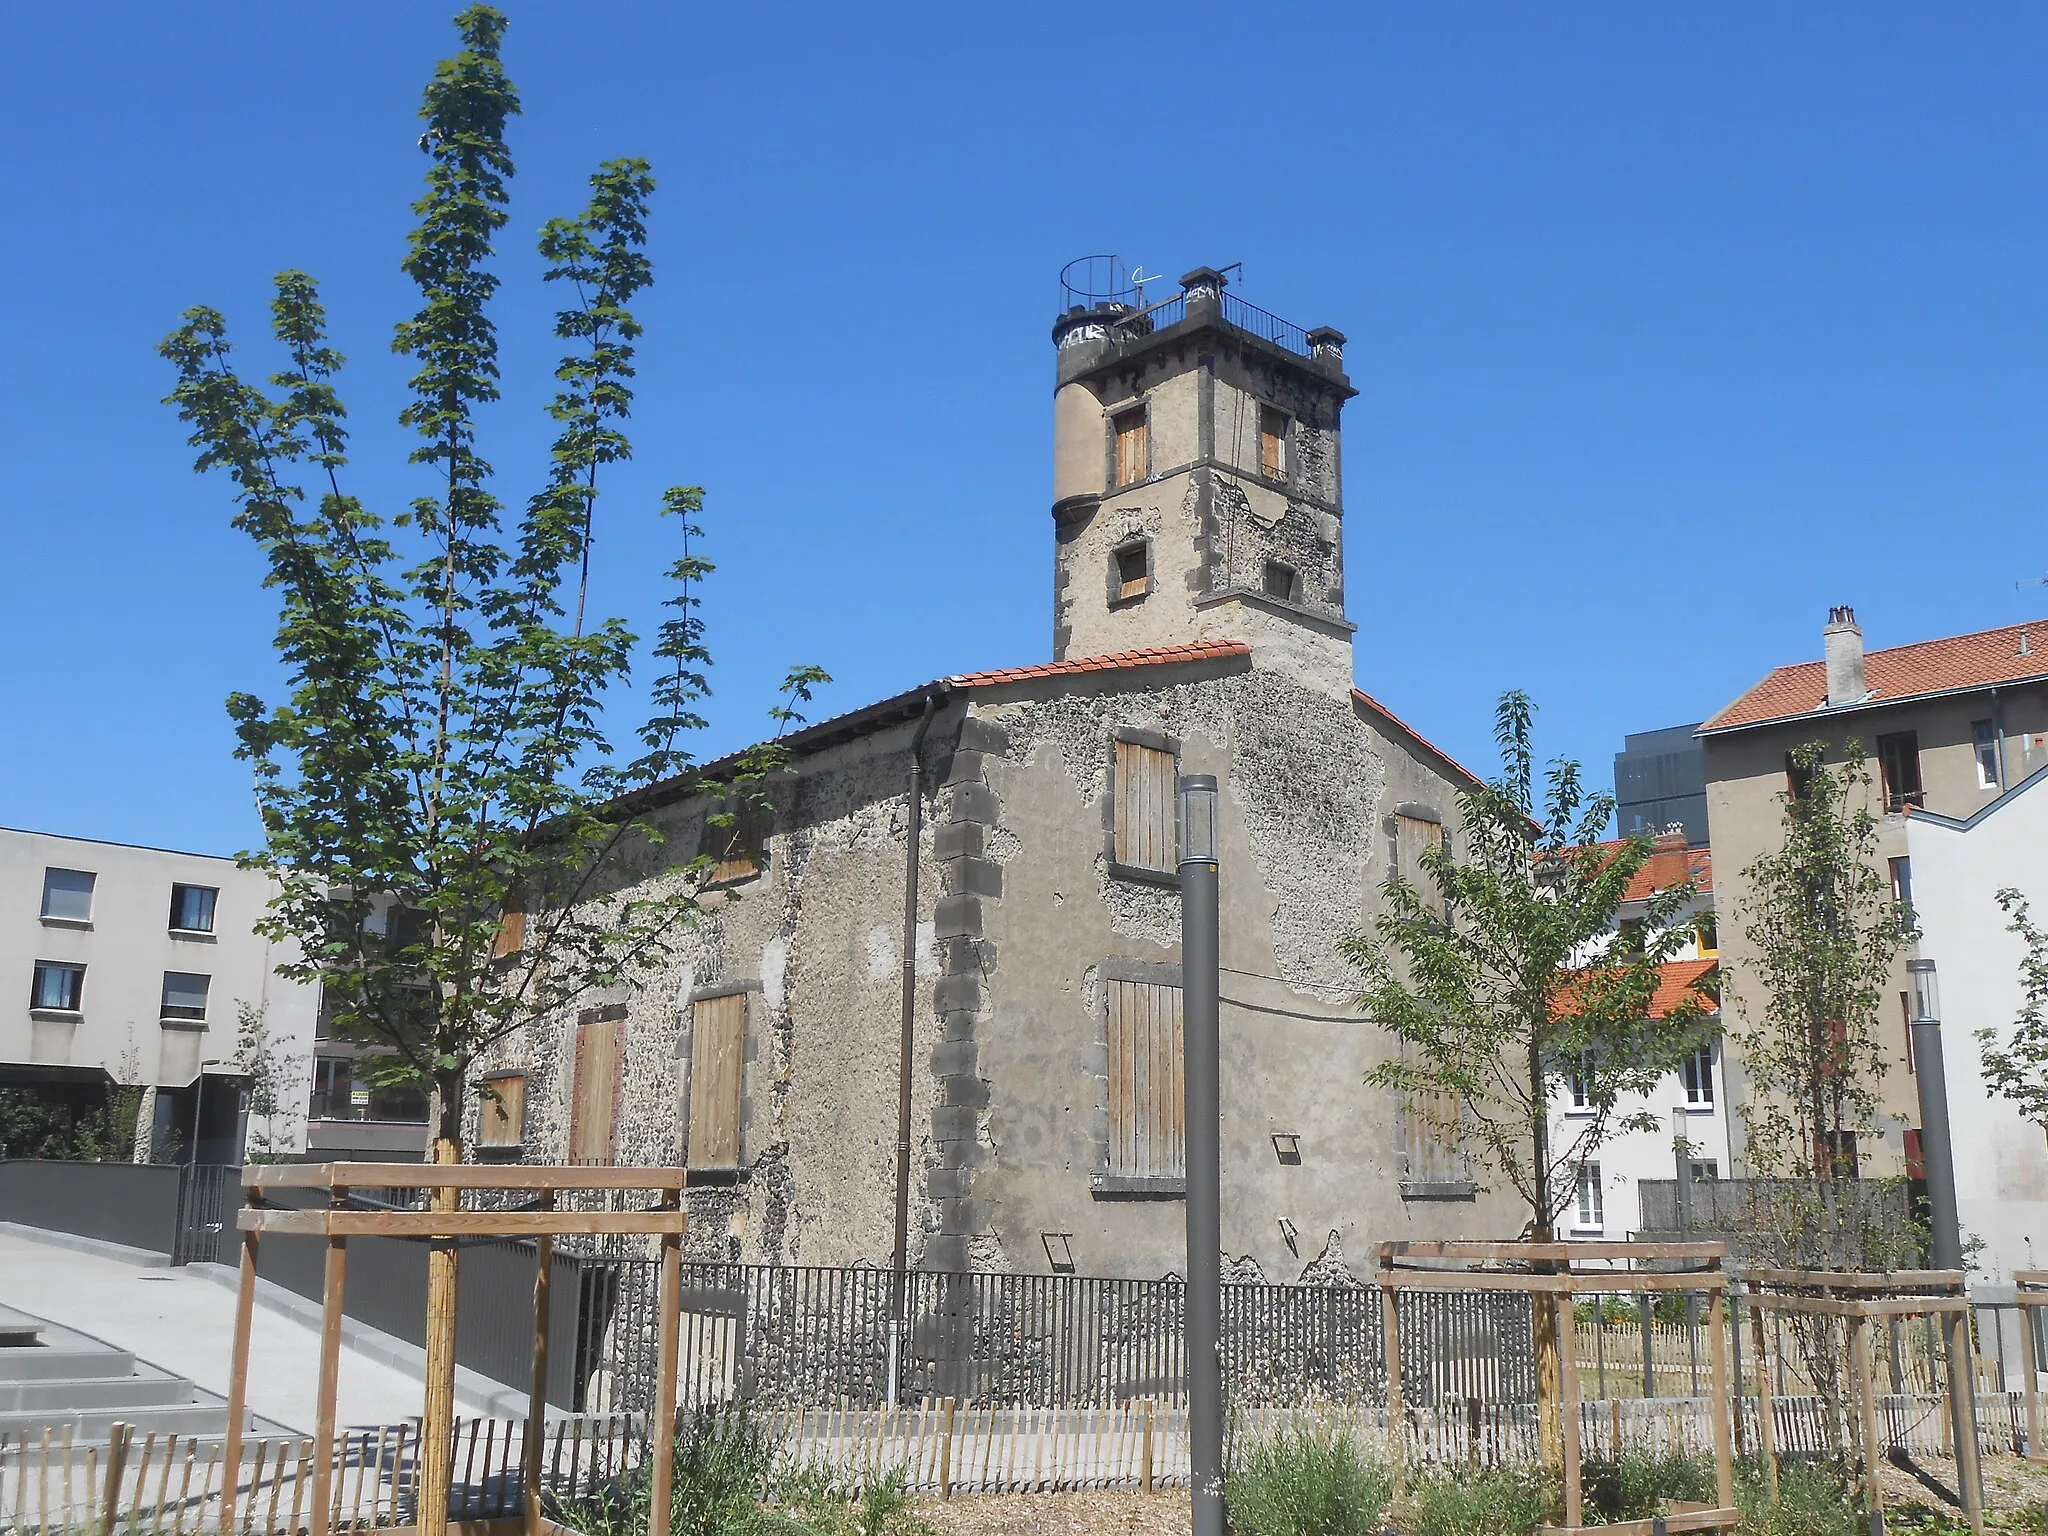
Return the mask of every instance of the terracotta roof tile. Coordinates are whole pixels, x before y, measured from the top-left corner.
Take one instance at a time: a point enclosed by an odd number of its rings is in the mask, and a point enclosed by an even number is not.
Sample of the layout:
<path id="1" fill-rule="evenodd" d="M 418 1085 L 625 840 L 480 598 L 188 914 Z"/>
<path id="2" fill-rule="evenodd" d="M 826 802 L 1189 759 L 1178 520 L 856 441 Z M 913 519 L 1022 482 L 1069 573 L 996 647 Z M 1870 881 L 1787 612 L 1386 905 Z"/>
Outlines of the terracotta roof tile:
<path id="1" fill-rule="evenodd" d="M 1623 897 L 1626 902 L 1646 900 L 1657 892 L 1683 884 L 1689 875 L 1699 893 L 1710 894 L 1713 888 L 1711 849 L 1704 848 L 1692 849 L 1681 845 L 1674 847 L 1659 847 L 1635 874 Z M 1607 840 L 1597 846 L 1617 853 L 1624 845 L 1624 839 Z"/>
<path id="2" fill-rule="evenodd" d="M 957 687 L 975 688 L 1101 671 L 1112 671 L 1151 666 L 1249 657 L 1251 647 L 1239 641 L 1212 641 L 1128 651 L 1028 666 L 992 670 L 951 676 L 944 680 Z"/>
<path id="3" fill-rule="evenodd" d="M 1660 975 L 1659 985 L 1653 999 L 1649 1016 L 1654 1019 L 1664 1018 L 1696 989 L 1711 1013 L 1718 1013 L 1718 1004 L 1709 990 L 1700 990 L 1700 982 L 1718 969 L 1718 961 L 1710 958 L 1662 963 L 1659 967 Z"/>
<path id="4" fill-rule="evenodd" d="M 1866 652 L 1866 681 L 1874 704 L 1925 695 L 2048 677 L 2048 625 L 2018 625 Z M 1778 667 L 1702 725 L 1701 731 L 1718 731 L 1799 716 L 1823 709 L 1826 703 L 1826 662 L 1818 660 Z M 2032 628 L 2042 628 L 2042 636 L 2030 636 Z"/>

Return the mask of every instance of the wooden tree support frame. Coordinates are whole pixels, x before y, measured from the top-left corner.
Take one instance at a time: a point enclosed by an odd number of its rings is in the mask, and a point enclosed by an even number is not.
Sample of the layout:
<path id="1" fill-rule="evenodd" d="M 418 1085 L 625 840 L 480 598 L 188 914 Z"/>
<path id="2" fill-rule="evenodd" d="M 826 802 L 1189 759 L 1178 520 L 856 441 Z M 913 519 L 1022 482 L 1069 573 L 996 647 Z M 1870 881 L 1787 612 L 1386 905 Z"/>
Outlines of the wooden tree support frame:
<path id="1" fill-rule="evenodd" d="M 1726 1245 L 1717 1241 L 1663 1243 L 1404 1241 L 1381 1243 L 1377 1249 L 1386 1361 L 1390 1455 L 1397 1487 L 1404 1474 L 1405 1449 L 1397 1296 L 1401 1290 L 1476 1289 L 1530 1294 L 1532 1305 L 1555 1308 L 1562 1383 L 1560 1460 L 1564 1476 L 1564 1524 L 1538 1527 L 1553 1536 L 1651 1536 L 1655 1533 L 1734 1529 L 1740 1519 L 1735 1500 L 1728 1345 L 1725 1326 Z M 1657 1517 L 1591 1526 L 1584 1524 L 1581 1430 L 1575 1352 L 1575 1300 L 1581 1294 L 1619 1291 L 1707 1291 L 1710 1296 L 1711 1425 L 1715 1456 L 1716 1503 L 1712 1506 L 1679 1502 Z M 1526 1269 L 1493 1266 L 1524 1264 Z"/>
<path id="2" fill-rule="evenodd" d="M 2040 1398 L 2037 1376 L 2038 1341 L 2048 1329 L 2048 1269 L 2014 1272 L 2015 1299 L 2023 1366 L 2022 1372 L 2027 1461 L 2048 1465 L 2048 1448 L 2042 1444 Z"/>
<path id="3" fill-rule="evenodd" d="M 247 1374 L 260 1238 L 266 1233 L 321 1237 L 326 1246 L 309 1536 L 332 1536 L 334 1455 L 347 1241 L 352 1236 L 404 1236 L 443 1239 L 490 1237 L 534 1238 L 536 1249 L 533 1362 L 522 1464 L 522 1515 L 495 1521 L 445 1521 L 434 1531 L 431 1512 L 414 1528 L 422 1536 L 442 1536 L 456 1528 L 467 1536 L 559 1536 L 563 1529 L 541 1515 L 552 1239 L 567 1235 L 651 1235 L 660 1239 L 656 1393 L 649 1424 L 651 1500 L 648 1536 L 669 1536 L 678 1368 L 681 1242 L 689 1227 L 680 1200 L 688 1178 L 684 1169 L 587 1166 L 336 1163 L 251 1165 L 244 1170 L 245 1205 L 237 1220 L 242 1239 L 223 1465 L 221 1531 L 234 1531 L 246 1402 Z M 438 1209 L 394 1211 L 349 1208 L 351 1190 L 390 1187 L 396 1182 L 435 1193 Z M 583 1213 L 554 1208 L 564 1191 L 642 1192 L 657 1197 L 653 1210 Z M 534 1210 L 460 1210 L 463 1195 L 474 1191 L 533 1195 Z M 282 1189 L 318 1190 L 328 1195 L 326 1207 L 287 1209 L 265 1203 L 265 1193 Z M 440 1382 L 424 1382 L 427 1404 L 452 1402 L 453 1358 Z M 452 1434 L 451 1423 L 423 1422 L 422 1437 Z"/>
<path id="4" fill-rule="evenodd" d="M 1863 1465 L 1865 1509 L 1875 1529 L 1885 1507 L 1880 1467 L 1872 1325 L 1912 1316 L 1940 1317 L 1946 1352 L 1949 1397 L 1964 1426 L 1955 1448 L 1962 1501 L 1973 1532 L 1983 1533 L 1982 1480 L 1970 1338 L 1970 1305 L 1961 1271 L 1905 1270 L 1884 1273 L 1745 1268 L 1742 1273 L 1755 1332 L 1761 1396 L 1759 1419 L 1768 1486 L 1775 1496 L 1778 1479 L 1771 1380 L 1762 1324 L 1765 1312 L 1795 1312 L 1843 1319 L 1848 1330 L 1850 1383 Z M 1954 1389 L 1958 1379 L 1968 1384 L 1959 1397 Z M 2022 1339 L 2026 1335 L 2022 1305 Z"/>

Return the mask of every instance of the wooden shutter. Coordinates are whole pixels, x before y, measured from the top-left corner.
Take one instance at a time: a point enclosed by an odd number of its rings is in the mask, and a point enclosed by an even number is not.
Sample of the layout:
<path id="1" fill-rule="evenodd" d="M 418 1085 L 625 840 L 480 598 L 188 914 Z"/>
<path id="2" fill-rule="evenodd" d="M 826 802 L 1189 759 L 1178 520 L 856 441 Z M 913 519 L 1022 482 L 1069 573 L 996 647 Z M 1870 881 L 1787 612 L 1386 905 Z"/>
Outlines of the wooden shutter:
<path id="1" fill-rule="evenodd" d="M 747 994 L 737 993 L 699 1001 L 693 1005 L 687 1145 L 687 1166 L 694 1169 L 729 1169 L 741 1166 L 741 1111 Z"/>
<path id="2" fill-rule="evenodd" d="M 519 952 L 525 945 L 526 915 L 523 910 L 508 909 L 502 912 L 498 931 L 493 948 L 493 958 L 499 958 Z"/>
<path id="3" fill-rule="evenodd" d="M 1439 917 L 1443 915 L 1441 890 L 1434 878 L 1422 866 L 1422 856 L 1441 845 L 1444 839 L 1441 823 L 1410 815 L 1396 813 L 1397 870 L 1402 879 L 1417 892 L 1425 908 Z"/>
<path id="4" fill-rule="evenodd" d="M 1146 409 L 1141 407 L 1120 413 L 1115 419 L 1115 483 L 1118 487 L 1144 480 L 1148 469 L 1148 425 Z"/>
<path id="5" fill-rule="evenodd" d="M 1115 743 L 1115 854 L 1117 862 L 1146 870 L 1171 871 L 1176 868 L 1176 760 L 1173 752 L 1127 742 Z"/>
<path id="6" fill-rule="evenodd" d="M 622 1087 L 625 1030 L 624 1009 L 594 1010 L 578 1028 L 569 1144 L 569 1162 L 609 1164 L 616 1160 L 618 1108 Z"/>
<path id="7" fill-rule="evenodd" d="M 517 1147 L 523 1144 L 526 1078 L 523 1073 L 490 1074 L 485 1080 L 485 1091 L 481 1097 L 478 1122 L 478 1146 L 483 1147 Z"/>
<path id="8" fill-rule="evenodd" d="M 1107 982 L 1109 1089 L 1108 1172 L 1113 1176 L 1139 1178 L 1184 1178 L 1184 1043 L 1181 987 L 1161 984 L 1114 980 Z"/>
<path id="9" fill-rule="evenodd" d="M 1407 1168 L 1410 1181 L 1429 1183 L 1461 1181 L 1469 1177 L 1469 1165 L 1465 1156 L 1463 1105 L 1455 1094 L 1432 1090 L 1414 1090 L 1408 1095 L 1404 1112 Z"/>
<path id="10" fill-rule="evenodd" d="M 1284 454 L 1287 420 L 1285 414 L 1270 407 L 1262 406 L 1259 411 L 1260 453 L 1259 469 L 1262 476 L 1272 479 L 1282 479 L 1285 475 Z"/>

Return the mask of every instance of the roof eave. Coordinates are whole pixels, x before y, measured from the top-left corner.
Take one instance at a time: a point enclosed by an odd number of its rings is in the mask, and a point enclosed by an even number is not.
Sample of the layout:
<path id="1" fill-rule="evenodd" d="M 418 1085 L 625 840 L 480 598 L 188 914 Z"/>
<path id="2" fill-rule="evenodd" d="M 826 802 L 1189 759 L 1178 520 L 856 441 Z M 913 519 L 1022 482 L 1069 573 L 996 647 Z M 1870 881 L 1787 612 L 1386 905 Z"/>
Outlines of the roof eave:
<path id="1" fill-rule="evenodd" d="M 1980 693 L 1998 689 L 2048 681 L 2047 672 L 1903 695 L 1867 697 L 1854 703 L 1837 706 L 1824 705 L 1816 709 L 1721 725 L 1706 722 L 1694 731 L 1695 738 L 1726 735 L 1801 721 L 1815 721 L 1869 712 L 1885 708 Z"/>

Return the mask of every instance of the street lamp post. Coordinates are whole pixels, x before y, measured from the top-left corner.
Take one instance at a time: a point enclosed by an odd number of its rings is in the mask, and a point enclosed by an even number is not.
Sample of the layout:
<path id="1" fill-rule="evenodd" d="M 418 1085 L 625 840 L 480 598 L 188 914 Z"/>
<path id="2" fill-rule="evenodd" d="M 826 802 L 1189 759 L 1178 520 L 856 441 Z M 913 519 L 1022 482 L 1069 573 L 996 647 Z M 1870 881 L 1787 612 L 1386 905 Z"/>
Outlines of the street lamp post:
<path id="1" fill-rule="evenodd" d="M 1223 1403 L 1221 1366 L 1220 1099 L 1220 929 L 1217 849 L 1218 789 L 1214 775 L 1186 775 L 1179 779 L 1179 877 L 1181 885 L 1187 1260 L 1186 1336 L 1193 1536 L 1224 1536 L 1223 1461 Z"/>

